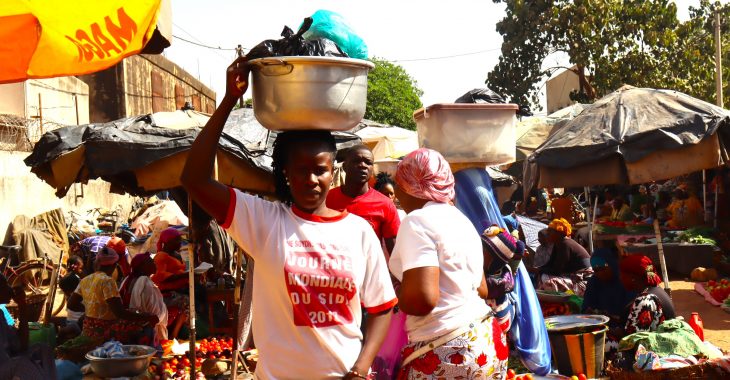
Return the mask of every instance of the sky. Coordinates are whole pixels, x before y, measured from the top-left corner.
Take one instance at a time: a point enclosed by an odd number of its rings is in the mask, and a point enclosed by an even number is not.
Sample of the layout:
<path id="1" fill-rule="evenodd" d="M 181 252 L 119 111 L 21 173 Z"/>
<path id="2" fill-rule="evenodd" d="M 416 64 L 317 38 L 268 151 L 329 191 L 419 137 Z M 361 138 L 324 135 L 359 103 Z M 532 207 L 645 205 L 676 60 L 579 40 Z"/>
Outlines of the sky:
<path id="1" fill-rule="evenodd" d="M 483 87 L 488 73 L 497 64 L 503 39 L 496 31 L 496 23 L 504 17 L 504 5 L 488 0 L 452 0 L 448 1 L 422 0 L 377 0 L 359 1 L 337 0 L 172 0 L 173 28 L 173 43 L 163 54 L 217 92 L 218 102 L 223 98 L 225 86 L 225 69 L 235 57 L 234 48 L 240 44 L 245 51 L 266 39 L 278 39 L 285 24 L 296 30 L 302 20 L 320 9 L 331 10 L 341 14 L 368 46 L 370 56 L 380 57 L 403 66 L 424 92 L 421 99 L 424 104 L 449 103 L 471 89 Z M 699 0 L 676 0 L 680 20 L 688 18 L 688 6 L 699 4 Z M 546 58 L 544 66 L 567 65 L 567 57 L 558 55 Z M 208 46 L 219 47 L 224 50 L 206 48 L 184 41 L 180 38 Z"/>

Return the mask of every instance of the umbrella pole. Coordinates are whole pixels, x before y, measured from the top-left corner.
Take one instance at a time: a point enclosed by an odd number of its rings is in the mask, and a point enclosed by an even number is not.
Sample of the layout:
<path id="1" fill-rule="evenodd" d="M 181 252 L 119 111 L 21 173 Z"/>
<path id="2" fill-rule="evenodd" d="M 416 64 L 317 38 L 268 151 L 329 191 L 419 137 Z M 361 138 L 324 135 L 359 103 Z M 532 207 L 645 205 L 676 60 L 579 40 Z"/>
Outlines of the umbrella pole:
<path id="1" fill-rule="evenodd" d="M 242 262 L 243 256 L 242 251 L 239 247 L 236 251 L 236 258 L 235 269 L 236 273 L 234 293 L 234 326 L 238 326 L 240 315 L 239 311 L 241 295 L 241 282 Z M 237 375 L 239 352 L 238 342 L 241 332 L 237 327 L 235 330 L 233 344 L 233 350 L 231 374 L 230 380 L 236 380 Z"/>
<path id="2" fill-rule="evenodd" d="M 709 222 L 709 214 L 707 210 L 707 202 L 706 181 L 706 170 L 702 170 L 702 179 L 703 201 L 703 218 L 706 224 L 707 223 Z"/>
<path id="3" fill-rule="evenodd" d="M 588 222 L 589 233 L 588 235 L 589 251 L 591 255 L 594 250 L 593 239 L 593 228 L 591 208 L 590 194 L 590 190 L 588 186 L 584 187 L 584 191 L 586 198 L 586 205 L 587 203 L 586 212 L 586 219 Z M 595 210 L 594 213 L 595 215 Z"/>
<path id="4" fill-rule="evenodd" d="M 718 227 L 717 212 L 718 214 L 718 193 L 719 181 L 721 180 L 718 175 L 716 175 L 714 191 L 714 210 L 713 227 L 716 228 Z"/>
<path id="5" fill-rule="evenodd" d="M 193 204 L 191 196 L 188 193 L 188 206 L 189 230 L 188 234 L 189 240 L 188 249 L 189 259 L 189 326 L 190 338 L 189 344 L 190 378 L 195 380 L 196 376 L 196 345 L 195 308 L 194 270 L 194 265 L 195 237 L 193 225 Z"/>
<path id="6" fill-rule="evenodd" d="M 660 264 L 666 292 L 671 296 L 671 290 L 669 284 L 668 276 L 663 247 L 660 228 L 658 219 L 655 218 L 653 223 L 655 234 L 657 241 L 657 247 Z"/>

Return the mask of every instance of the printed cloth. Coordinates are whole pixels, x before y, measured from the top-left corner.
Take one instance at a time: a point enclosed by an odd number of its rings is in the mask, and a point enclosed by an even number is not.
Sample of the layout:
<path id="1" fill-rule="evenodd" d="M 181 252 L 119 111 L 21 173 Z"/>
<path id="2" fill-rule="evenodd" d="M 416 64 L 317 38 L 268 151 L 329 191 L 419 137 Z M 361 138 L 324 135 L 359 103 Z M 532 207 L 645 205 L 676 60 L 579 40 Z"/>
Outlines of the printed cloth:
<path id="1" fill-rule="evenodd" d="M 471 329 L 463 334 L 415 359 L 402 368 L 398 376 L 398 380 L 413 379 L 460 379 L 490 379 L 501 380 L 505 378 L 509 349 L 505 335 L 496 318 L 491 317 L 481 323 L 475 323 Z M 429 343 L 430 341 L 409 343 L 404 349 L 402 355 L 404 360 L 412 353 Z"/>
<path id="2" fill-rule="evenodd" d="M 81 295 L 85 309 L 86 318 L 93 318 L 105 320 L 115 320 L 116 317 L 107 304 L 106 300 L 116 297 L 120 297 L 115 281 L 103 272 L 95 272 L 81 280 L 75 291 L 77 294 Z"/>
<path id="3" fill-rule="evenodd" d="M 455 181 L 450 167 L 448 163 L 441 154 L 436 151 L 425 148 L 420 148 L 407 155 L 398 165 L 395 177 L 395 181 L 400 188 L 408 194 L 417 198 L 428 200 L 440 203 L 448 203 L 455 197 L 454 185 Z"/>
<path id="4" fill-rule="evenodd" d="M 696 355 L 702 355 L 711 359 L 719 357 L 718 352 L 709 348 L 704 344 L 694 332 L 690 325 L 681 318 L 674 318 L 676 319 L 667 320 L 660 324 L 655 330 L 638 332 L 624 337 L 620 342 L 619 350 L 623 351 L 631 349 L 642 345 L 649 351 L 656 353 L 660 357 L 667 357 L 671 355 L 677 355 L 683 357 L 688 357 Z"/>
<path id="5" fill-rule="evenodd" d="M 539 290 L 559 292 L 571 292 L 581 297 L 585 294 L 588 280 L 593 274 L 592 268 L 586 268 L 577 271 L 577 272 L 564 275 L 557 275 L 541 274 L 539 278 L 538 285 Z"/>

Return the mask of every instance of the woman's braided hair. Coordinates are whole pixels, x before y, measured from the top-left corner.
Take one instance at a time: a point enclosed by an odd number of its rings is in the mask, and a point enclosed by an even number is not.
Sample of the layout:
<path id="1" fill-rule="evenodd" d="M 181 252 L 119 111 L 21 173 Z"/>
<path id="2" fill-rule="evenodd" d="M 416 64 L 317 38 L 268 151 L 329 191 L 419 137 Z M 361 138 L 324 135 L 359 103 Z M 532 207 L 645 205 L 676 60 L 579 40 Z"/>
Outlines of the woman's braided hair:
<path id="1" fill-rule="evenodd" d="M 374 185 L 374 189 L 380 191 L 386 186 L 384 185 L 390 184 L 394 189 L 396 186 L 395 182 L 393 179 L 391 175 L 385 172 L 381 172 L 376 175 L 376 181 Z"/>
<path id="2" fill-rule="evenodd" d="M 335 139 L 329 131 L 324 131 L 313 130 L 309 131 L 289 131 L 278 133 L 273 146 L 272 163 L 275 187 L 275 194 L 280 201 L 288 205 L 294 201 L 284 173 L 284 169 L 288 161 L 290 151 L 296 146 L 311 143 L 321 144 L 324 149 L 332 154 L 333 160 L 336 149 Z"/>

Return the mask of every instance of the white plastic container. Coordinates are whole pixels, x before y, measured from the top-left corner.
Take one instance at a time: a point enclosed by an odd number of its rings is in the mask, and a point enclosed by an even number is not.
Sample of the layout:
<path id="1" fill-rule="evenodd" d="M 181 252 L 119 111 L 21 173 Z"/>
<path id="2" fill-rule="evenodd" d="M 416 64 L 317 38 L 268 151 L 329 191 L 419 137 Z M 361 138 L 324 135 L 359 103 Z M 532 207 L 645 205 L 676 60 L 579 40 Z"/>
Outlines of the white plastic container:
<path id="1" fill-rule="evenodd" d="M 519 107 L 514 104 L 435 104 L 428 107 L 420 109 L 414 112 L 413 116 L 416 121 L 419 147 L 426 147 L 440 152 L 452 166 L 462 167 L 482 167 L 505 164 L 516 161 L 516 113 Z"/>

